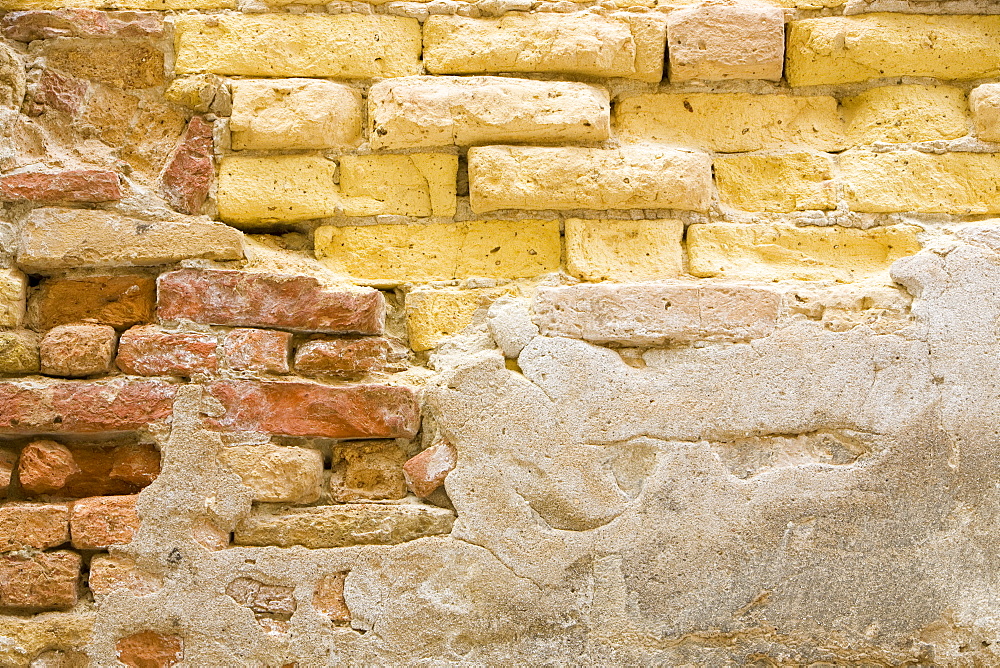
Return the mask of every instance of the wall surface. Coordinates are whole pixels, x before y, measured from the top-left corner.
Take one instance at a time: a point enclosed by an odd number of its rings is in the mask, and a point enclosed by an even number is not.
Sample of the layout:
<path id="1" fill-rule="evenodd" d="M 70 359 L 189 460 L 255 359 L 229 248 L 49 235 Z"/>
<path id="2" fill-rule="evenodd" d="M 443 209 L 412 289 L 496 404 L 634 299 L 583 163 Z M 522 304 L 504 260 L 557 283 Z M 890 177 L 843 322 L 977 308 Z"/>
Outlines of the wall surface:
<path id="1" fill-rule="evenodd" d="M 477 0 L 335 2 L 269 0 L 0 0 L 0 666 L 558 666 L 1000 666 L 1000 210 L 1000 5 L 994 0 Z"/>

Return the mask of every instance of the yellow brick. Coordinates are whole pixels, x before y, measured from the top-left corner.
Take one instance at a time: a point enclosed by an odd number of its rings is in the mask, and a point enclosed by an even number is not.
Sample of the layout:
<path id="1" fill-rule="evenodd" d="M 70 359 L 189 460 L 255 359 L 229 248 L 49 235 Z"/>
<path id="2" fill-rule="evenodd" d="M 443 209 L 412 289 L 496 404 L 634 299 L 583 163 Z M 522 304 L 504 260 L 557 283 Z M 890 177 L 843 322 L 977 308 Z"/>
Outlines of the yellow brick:
<path id="1" fill-rule="evenodd" d="M 379 78 L 420 74 L 421 30 L 415 19 L 384 15 L 350 14 L 301 14 L 215 15 L 211 16 L 183 15 L 175 18 L 176 72 L 181 73 L 210 72 L 227 75 L 362 78 Z"/>
<path id="2" fill-rule="evenodd" d="M 645 14 L 622 12 L 607 15 L 512 12 L 498 19 L 477 19 L 448 15 L 430 16 L 424 25 L 424 62 L 429 72 L 436 74 L 473 74 L 507 72 L 554 72 L 606 77 L 624 77 L 659 83 L 662 77 L 666 35 L 665 17 L 661 14 Z"/>
<path id="3" fill-rule="evenodd" d="M 848 151 L 841 155 L 840 164 L 845 191 L 851 209 L 857 211 L 882 213 L 910 211 L 932 213 L 976 214 L 1000 212 L 1000 154 L 950 153 L 938 155 L 909 150 L 888 153 L 873 153 L 861 151 Z"/>
<path id="4" fill-rule="evenodd" d="M 714 166 L 717 183 L 722 201 L 740 209 L 752 211 L 787 212 L 805 210 L 827 210 L 836 208 L 837 200 L 836 188 L 833 178 L 833 159 L 831 155 L 805 152 L 788 152 L 768 155 L 759 154 L 720 156 L 715 161 Z"/>
<path id="5" fill-rule="evenodd" d="M 740 152 L 798 146 L 821 150 L 838 150 L 844 148 L 843 125 L 836 98 L 828 96 L 759 95 L 743 93 L 691 93 L 687 94 L 644 94 L 623 98 L 615 108 L 616 123 L 622 134 L 630 138 L 660 141 L 683 147 L 707 149 L 722 152 Z"/>
<path id="6" fill-rule="evenodd" d="M 561 247 L 558 221 L 473 221 L 469 222 L 419 225 L 322 226 L 316 230 L 315 253 L 331 270 L 361 283 L 386 287 L 404 283 L 472 277 L 515 278 L 529 277 L 559 270 Z"/>
<path id="7" fill-rule="evenodd" d="M 565 222 L 567 272 L 583 281 L 616 281 L 620 282 L 652 280 L 674 277 L 681 273 L 683 266 L 681 243 L 684 230 L 684 222 L 676 220 L 594 220 L 570 219 Z"/>
<path id="8" fill-rule="evenodd" d="M 164 11 L 190 9 L 236 9 L 236 0 L 73 0 L 70 4 L 65 0 L 0 0 L 0 11 L 27 10 L 49 10 L 62 9 L 67 7 L 92 9 L 153 10 Z"/>
<path id="9" fill-rule="evenodd" d="M 458 290 L 417 290 L 407 293 L 405 302 L 409 339 L 411 348 L 418 352 L 432 349 L 446 339 L 459 333 L 471 324 L 474 314 L 478 309 L 486 307 L 500 296 L 514 293 L 514 288 L 498 288 Z"/>
<path id="10" fill-rule="evenodd" d="M 1000 76 L 1000 16 L 943 16 L 877 13 L 857 16 L 814 18 L 789 23 L 786 57 L 786 77 L 792 86 L 840 84 L 884 77 L 909 76 L 934 77 L 949 80 Z"/>
<path id="11" fill-rule="evenodd" d="M 446 154 L 411 154 L 407 155 L 386 155 L 344 156 L 341 160 L 340 184 L 344 200 L 344 213 L 349 216 L 388 214 L 420 216 L 453 216 L 456 210 L 456 189 L 458 156 Z"/>
<path id="12" fill-rule="evenodd" d="M 921 230 L 915 226 L 899 225 L 864 230 L 839 227 L 801 227 L 779 225 L 708 223 L 689 226 L 687 236 L 690 273 L 700 277 L 722 277 L 731 279 L 776 281 L 784 279 L 850 281 L 861 280 L 884 272 L 896 260 L 920 251 L 917 233 Z"/>
<path id="13" fill-rule="evenodd" d="M 967 134 L 967 105 L 964 92 L 957 88 L 946 86 L 901 85 L 873 88 L 853 97 L 844 98 L 843 104 L 849 142 L 854 145 L 878 142 L 903 143 L 957 138 Z"/>
<path id="14" fill-rule="evenodd" d="M 20 271 L 16 269 L 2 269 L 0 273 L 0 327 L 16 327 L 20 325 L 24 317 L 27 286 L 27 277 Z"/>
<path id="15" fill-rule="evenodd" d="M 217 197 L 220 217 L 227 222 L 246 225 L 251 227 L 266 223 L 298 221 L 331 216 L 337 214 L 340 203 L 339 190 L 335 182 L 336 166 L 333 161 L 314 155 L 286 155 L 288 156 L 254 157 L 233 156 L 223 160 L 220 167 Z"/>

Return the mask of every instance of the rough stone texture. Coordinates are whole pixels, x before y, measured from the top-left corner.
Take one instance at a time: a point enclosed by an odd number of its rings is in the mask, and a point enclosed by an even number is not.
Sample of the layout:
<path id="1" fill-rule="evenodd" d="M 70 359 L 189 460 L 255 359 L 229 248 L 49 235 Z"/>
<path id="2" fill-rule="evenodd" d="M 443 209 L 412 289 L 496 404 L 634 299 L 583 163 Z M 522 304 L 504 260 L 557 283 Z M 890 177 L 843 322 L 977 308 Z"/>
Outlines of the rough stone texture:
<path id="1" fill-rule="evenodd" d="M 671 12 L 667 18 L 667 36 L 670 80 L 675 82 L 695 80 L 752 79 L 780 80 L 784 62 L 784 13 L 780 8 L 761 2 L 743 2 L 736 5 L 728 5 L 720 2 L 704 4 Z"/>
<path id="2" fill-rule="evenodd" d="M 163 22 L 160 14 L 153 12 L 103 12 L 90 9 L 60 9 L 19 11 L 7 13 L 0 21 L 0 32 L 9 39 L 25 42 L 61 37 L 119 37 L 126 38 L 159 37 L 163 35 Z"/>
<path id="3" fill-rule="evenodd" d="M 42 282 L 29 301 L 27 320 L 29 326 L 41 332 L 57 326 L 86 320 L 122 329 L 152 320 L 156 299 L 154 278 L 138 275 L 118 275 L 114 276 L 98 276 L 68 279 L 47 279 Z"/>
<path id="4" fill-rule="evenodd" d="M 51 173 L 39 172 L 26 172 L 0 177 L 0 201 L 48 203 L 59 202 L 79 202 L 92 203 L 112 201 L 122 198 L 118 176 L 115 172 L 96 170 L 67 170 L 60 172 Z"/>
<path id="5" fill-rule="evenodd" d="M 343 197 L 343 213 L 348 216 L 362 216 L 388 214 L 415 216 L 453 216 L 456 210 L 456 185 L 458 157 L 453 154 L 424 154 L 392 155 L 345 156 L 340 159 L 340 186 Z"/>
<path id="6" fill-rule="evenodd" d="M 356 339 L 339 339 L 311 340 L 304 343 L 296 349 L 294 365 L 297 372 L 307 376 L 323 376 L 348 380 L 361 378 L 369 374 L 392 369 L 392 360 L 396 357 L 391 344 L 387 339 L 378 337 L 365 337 Z"/>
<path id="7" fill-rule="evenodd" d="M 964 92 L 958 88 L 946 86 L 899 85 L 872 88 L 858 95 L 843 99 L 843 104 L 849 142 L 854 145 L 882 142 L 901 143 L 953 139 L 968 134 L 967 119 L 968 108 Z"/>
<path id="8" fill-rule="evenodd" d="M 316 610 L 325 615 L 335 622 L 351 622 L 351 616 L 345 600 L 344 589 L 347 572 L 342 572 L 325 576 L 316 587 L 313 599 L 313 606 Z"/>
<path id="9" fill-rule="evenodd" d="M 382 334 L 386 303 L 381 293 L 370 289 L 328 289 L 313 277 L 219 270 L 180 270 L 160 275 L 158 282 L 158 315 L 161 320 L 190 320 L 201 323 L 231 326 L 274 327 L 293 330 L 338 333 Z"/>
<path id="10" fill-rule="evenodd" d="M 0 43 L 0 107 L 16 109 L 20 107 L 26 93 L 26 83 L 24 66 L 20 54 L 5 43 Z"/>
<path id="11" fill-rule="evenodd" d="M 1000 141 L 1000 84 L 983 84 L 975 88 L 970 92 L 968 100 L 977 136 L 986 141 Z"/>
<path id="12" fill-rule="evenodd" d="M 27 279 L 25 275 L 16 269 L 0 270 L 0 326 L 7 327 L 18 327 L 24 318 L 26 301 Z"/>
<path id="13" fill-rule="evenodd" d="M 681 241 L 684 231 L 684 222 L 675 220 L 627 221 L 570 219 L 565 222 L 566 270 L 574 276 L 584 281 L 641 281 L 675 277 L 683 271 Z"/>
<path id="14" fill-rule="evenodd" d="M 238 603 L 245 606 L 257 613 L 266 613 L 283 616 L 287 619 L 294 613 L 296 606 L 292 587 L 265 584 L 250 578 L 243 577 L 232 580 L 225 592 Z"/>
<path id="15" fill-rule="evenodd" d="M 341 197 L 335 181 L 337 166 L 332 160 L 313 155 L 282 155 L 263 157 L 231 156 L 222 161 L 219 172 L 218 195 L 220 217 L 225 221 L 247 227 L 258 227 L 280 222 L 288 222 L 333 216 L 339 212 Z"/>
<path id="16" fill-rule="evenodd" d="M 66 504 L 49 503 L 41 504 L 11 502 L 0 505 L 0 552 L 18 551 L 27 548 L 42 550 L 59 546 L 69 541 L 69 510 Z"/>
<path id="17" fill-rule="evenodd" d="M 216 335 L 191 332 L 170 332 L 153 325 L 144 325 L 131 328 L 121 335 L 116 363 L 120 370 L 127 374 L 149 376 L 176 376 L 189 377 L 196 373 L 211 373 L 218 369 L 217 340 Z"/>
<path id="18" fill-rule="evenodd" d="M 199 214 L 209 193 L 214 176 L 214 167 L 212 159 L 213 137 L 213 125 L 199 116 L 193 116 L 189 123 L 184 138 L 174 153 L 163 174 L 162 181 L 166 197 L 171 206 L 182 213 L 191 214 Z"/>
<path id="19" fill-rule="evenodd" d="M 123 664 L 132 668 L 168 668 L 179 663 L 183 658 L 183 640 L 179 635 L 163 634 L 152 631 L 143 631 L 121 639 L 115 644 L 116 652 L 116 658 Z"/>
<path id="20" fill-rule="evenodd" d="M 537 81 L 504 77 L 444 77 L 424 76 L 391 79 L 374 84 L 368 95 L 371 146 L 376 149 L 395 149 L 454 145 L 465 146 L 502 143 L 595 142 L 607 139 L 610 132 L 610 104 L 607 90 L 582 83 Z"/>
<path id="21" fill-rule="evenodd" d="M 67 377 L 82 377 L 105 374 L 109 371 L 114 357 L 117 335 L 113 327 L 106 325 L 83 324 L 79 325 L 62 325 L 49 330 L 41 340 L 39 351 L 42 374 Z"/>
<path id="22" fill-rule="evenodd" d="M 160 472 L 160 455 L 156 448 L 150 445 L 129 444 L 118 446 L 103 446 L 99 444 L 66 445 L 47 440 L 30 442 L 21 452 L 18 464 L 18 474 L 21 491 L 29 497 L 42 496 L 63 498 L 133 494 L 150 484 Z"/>
<path id="23" fill-rule="evenodd" d="M 72 38 L 44 42 L 42 51 L 49 66 L 71 76 L 107 83 L 123 89 L 138 89 L 161 85 L 164 81 L 163 54 L 151 44 L 120 39 L 84 40 Z"/>
<path id="24" fill-rule="evenodd" d="M 40 368 L 40 363 L 38 347 L 39 343 L 37 335 L 29 331 L 17 331 L 13 332 L 0 332 L 0 374 L 22 374 L 38 372 Z"/>
<path id="25" fill-rule="evenodd" d="M 834 158 L 828 154 L 804 152 L 784 152 L 766 155 L 760 154 L 719 156 L 714 162 L 714 171 L 721 200 L 725 203 L 740 209 L 754 211 L 785 212 L 808 210 L 830 210 L 836 208 L 838 195 L 834 177 Z"/>
<path id="26" fill-rule="evenodd" d="M 78 549 L 103 549 L 113 545 L 125 544 L 131 541 L 139 526 L 140 521 L 136 511 L 136 496 L 112 496 L 92 497 L 76 501 L 71 505 L 70 526 L 72 545 Z"/>
<path id="27" fill-rule="evenodd" d="M 226 447 L 221 450 L 220 460 L 226 468 L 239 476 L 245 485 L 253 490 L 253 499 L 264 502 L 310 503 L 319 499 L 323 482 L 323 455 L 319 450 L 288 446 L 281 446 L 265 443 L 255 445 Z"/>
<path id="28" fill-rule="evenodd" d="M 494 147 L 472 148 L 469 152 L 470 205 L 475 213 L 506 209 L 548 210 L 585 209 L 677 209 L 698 211 L 708 209 L 711 189 L 711 167 L 709 157 L 703 154 L 653 146 L 636 145 L 615 150 L 582 148 Z"/>
<path id="29" fill-rule="evenodd" d="M 471 324 L 474 314 L 481 308 L 486 307 L 495 299 L 510 292 L 510 290 L 488 288 L 484 289 L 452 290 L 438 290 L 422 289 L 409 292 L 406 297 L 407 328 L 410 346 L 415 352 L 430 350 L 449 337 L 461 332 Z"/>
<path id="30" fill-rule="evenodd" d="M 223 339 L 223 354 L 228 368 L 239 371 L 259 372 L 279 374 L 289 373 L 289 357 L 292 335 L 286 332 L 248 328 L 237 328 L 228 332 Z"/>
<path id="31" fill-rule="evenodd" d="M 446 442 L 440 442 L 426 449 L 410 459 L 402 466 L 407 486 L 418 496 L 427 498 L 443 484 L 448 474 L 456 465 L 457 454 L 453 446 Z"/>
<path id="32" fill-rule="evenodd" d="M 337 446 L 332 449 L 332 462 L 329 489 L 331 497 L 338 502 L 354 503 L 368 501 L 402 499 L 406 494 L 406 486 L 404 481 L 403 466 L 406 461 L 406 452 L 393 441 L 364 441 Z"/>
<path id="33" fill-rule="evenodd" d="M 41 610 L 70 608 L 77 603 L 77 585 L 80 573 L 81 561 L 79 554 L 67 551 L 38 552 L 30 556 L 16 553 L 10 554 L 0 554 L 0 607 L 34 611 Z"/>
<path id="34" fill-rule="evenodd" d="M 0 498 L 5 498 L 8 494 L 16 468 L 17 460 L 17 455 L 9 450 L 0 450 Z"/>
<path id="35" fill-rule="evenodd" d="M 134 561 L 126 557 L 122 557 L 106 555 L 96 555 L 91 559 L 88 581 L 88 586 L 96 597 L 122 592 L 140 596 L 153 593 L 163 585 L 160 579 L 138 568 Z"/>

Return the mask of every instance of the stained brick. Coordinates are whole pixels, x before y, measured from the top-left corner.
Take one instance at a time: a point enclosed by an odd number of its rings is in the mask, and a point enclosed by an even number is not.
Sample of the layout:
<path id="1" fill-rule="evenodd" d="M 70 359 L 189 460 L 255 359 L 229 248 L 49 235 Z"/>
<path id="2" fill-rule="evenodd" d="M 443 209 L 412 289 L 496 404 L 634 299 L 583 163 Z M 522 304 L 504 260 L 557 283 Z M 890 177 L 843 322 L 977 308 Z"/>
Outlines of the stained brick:
<path id="1" fill-rule="evenodd" d="M 453 446 L 446 442 L 439 442 L 406 461 L 403 467 L 404 474 L 407 485 L 417 496 L 424 497 L 429 496 L 443 484 L 448 474 L 455 468 L 457 461 L 457 454 Z"/>
<path id="2" fill-rule="evenodd" d="M 196 373 L 212 372 L 218 369 L 217 340 L 216 335 L 193 332 L 170 332 L 153 325 L 144 325 L 131 328 L 121 335 L 116 363 L 122 371 L 129 374 L 149 376 L 190 376 Z"/>
<path id="3" fill-rule="evenodd" d="M 200 212 L 208 196 L 214 176 L 214 166 L 212 158 L 213 142 L 213 125 L 199 116 L 193 116 L 189 123 L 184 138 L 174 153 L 162 176 L 162 182 L 167 200 L 174 209 L 187 214 L 196 214 Z"/>
<path id="4" fill-rule="evenodd" d="M 9 39 L 25 42 L 62 37 L 121 37 L 125 38 L 158 37 L 163 34 L 162 14 L 154 12 L 106 12 L 79 8 L 77 9 L 37 10 L 10 12 L 0 19 L 0 32 Z"/>
<path id="5" fill-rule="evenodd" d="M 292 335 L 286 332 L 248 328 L 238 328 L 232 330 L 225 335 L 223 342 L 224 357 L 230 369 L 241 371 L 252 371 L 281 374 L 289 371 L 289 357 Z"/>
<path id="6" fill-rule="evenodd" d="M 96 170 L 67 170 L 54 173 L 41 173 L 37 172 L 13 174 L 0 177 L 0 201 L 44 203 L 63 202 L 75 202 L 94 203 L 118 200 L 122 197 L 118 176 L 115 172 Z"/>
<path id="7" fill-rule="evenodd" d="M 383 371 L 392 368 L 392 360 L 395 356 L 389 340 L 379 337 L 366 337 L 355 339 L 332 339 L 307 341 L 297 348 L 295 356 L 295 369 L 299 374 L 311 376 L 326 376 L 343 379 L 357 379 L 374 372 Z"/>

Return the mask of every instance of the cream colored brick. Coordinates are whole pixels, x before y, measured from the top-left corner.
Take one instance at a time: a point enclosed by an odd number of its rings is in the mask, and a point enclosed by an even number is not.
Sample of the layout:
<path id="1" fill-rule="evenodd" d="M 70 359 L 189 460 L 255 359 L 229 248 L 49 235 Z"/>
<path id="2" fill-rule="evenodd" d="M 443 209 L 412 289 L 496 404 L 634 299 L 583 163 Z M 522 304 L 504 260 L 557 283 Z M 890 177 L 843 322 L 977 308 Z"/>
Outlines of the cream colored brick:
<path id="1" fill-rule="evenodd" d="M 1000 154 L 948 153 L 938 155 L 909 150 L 888 153 L 873 153 L 862 151 L 847 151 L 840 157 L 840 166 L 846 195 L 851 209 L 856 211 L 883 213 L 912 211 L 930 213 L 976 214 L 1000 212 Z"/>
<path id="2" fill-rule="evenodd" d="M 635 140 L 653 140 L 683 147 L 707 149 L 722 152 L 742 152 L 766 149 L 801 147 L 817 150 L 839 150 L 844 148 L 843 123 L 836 98 L 828 96 L 761 95 L 742 93 L 672 93 L 668 94 L 643 94 L 624 98 L 616 106 L 615 121 L 622 134 Z"/>
<path id="3" fill-rule="evenodd" d="M 297 221 L 331 216 L 337 214 L 340 204 L 339 188 L 335 182 L 336 163 L 323 157 L 312 155 L 285 155 L 287 156 L 253 157 L 235 156 L 224 159 L 220 166 L 217 197 L 220 218 L 228 222 L 253 227 L 275 222 Z"/>
<path id="4" fill-rule="evenodd" d="M 471 74 L 509 72 L 551 72 L 606 77 L 624 77 L 659 83 L 662 77 L 665 48 L 665 18 L 662 14 L 614 13 L 604 16 L 586 13 L 567 14 L 511 12 L 498 19 L 477 19 L 446 15 L 430 16 L 424 24 L 424 62 L 429 72 L 436 74 Z"/>
<path id="5" fill-rule="evenodd" d="M 320 450 L 264 443 L 255 445 L 240 445 L 223 447 L 220 453 L 220 460 L 227 469 L 240 476 L 244 484 L 253 490 L 255 501 L 295 503 L 309 503 L 317 500 L 321 493 L 323 478 L 323 456 Z"/>
<path id="6" fill-rule="evenodd" d="M 836 208 L 837 196 L 833 173 L 834 163 L 831 155 L 806 152 L 786 152 L 766 155 L 758 154 L 721 156 L 716 159 L 714 165 L 716 179 L 722 201 L 740 209 L 752 211 L 787 212 L 806 210 L 828 210 Z"/>
<path id="7" fill-rule="evenodd" d="M 322 226 L 316 230 L 315 253 L 330 269 L 361 283 L 387 287 L 404 283 L 472 277 L 515 278 L 531 277 L 559 270 L 561 249 L 558 221 L 473 221 L 469 222 L 422 225 Z"/>
<path id="8" fill-rule="evenodd" d="M 344 213 L 349 216 L 363 216 L 385 214 L 420 216 L 450 216 L 455 215 L 458 155 L 442 154 L 410 154 L 406 155 L 384 155 L 344 156 L 340 163 L 340 181 L 344 205 Z"/>
<path id="9" fill-rule="evenodd" d="M 876 13 L 856 16 L 827 17 L 794 21 L 789 24 L 786 69 L 786 76 L 791 86 L 828 85 L 862 81 L 884 77 L 913 76 L 934 77 L 947 80 L 1000 76 L 1000 16 L 946 16 Z"/>
<path id="10" fill-rule="evenodd" d="M 675 277 L 683 271 L 683 263 L 681 243 L 684 231 L 684 222 L 676 220 L 595 220 L 569 219 L 565 225 L 567 271 L 572 275 L 585 281 L 641 281 Z"/>
<path id="11" fill-rule="evenodd" d="M 981 139 L 987 141 L 1000 141 L 1000 84 L 983 84 L 972 90 L 969 96 L 969 102 L 977 135 Z"/>
<path id="12" fill-rule="evenodd" d="M 233 149 L 322 149 L 353 145 L 358 142 L 362 121 L 362 97 L 360 91 L 352 87 L 327 81 L 303 79 L 279 80 L 239 80 L 232 83 L 233 103 L 230 125 Z"/>
<path id="13" fill-rule="evenodd" d="M 907 225 L 897 225 L 864 230 L 839 227 L 800 227 L 781 225 L 712 223 L 690 225 L 687 237 L 690 273 L 700 277 L 723 277 L 732 279 L 774 281 L 789 279 L 849 282 L 865 279 L 886 271 L 895 260 L 918 252 L 921 248 L 917 238 L 920 228 Z"/>
<path id="14" fill-rule="evenodd" d="M 604 88 L 576 82 L 538 81 L 505 77 L 409 77 L 385 80 L 372 86 L 368 96 L 371 148 L 400 148 L 497 143 L 530 143 L 593 142 L 607 140 L 610 130 L 610 106 L 608 93 Z"/>
<path id="15" fill-rule="evenodd" d="M 506 294 L 513 294 L 513 288 L 490 288 L 486 289 L 451 290 L 417 290 L 407 293 L 405 302 L 410 348 L 418 352 L 432 349 L 447 339 L 461 332 L 471 324 L 474 314 L 481 308 L 486 308 L 499 297 Z"/>
<path id="16" fill-rule="evenodd" d="M 175 19 L 176 72 L 181 73 L 213 72 L 219 74 L 252 76 L 303 77 L 377 78 L 420 74 L 421 31 L 418 20 L 393 16 L 350 13 L 337 15 L 320 14 L 182 15 Z"/>
<path id="17" fill-rule="evenodd" d="M 964 93 L 961 89 L 945 86 L 900 85 L 872 88 L 856 96 L 845 98 L 843 104 L 849 142 L 853 145 L 881 142 L 899 143 L 953 139 L 967 134 L 967 106 Z"/>
<path id="18" fill-rule="evenodd" d="M 25 312 L 27 284 L 27 278 L 22 272 L 14 268 L 0 270 L 0 327 L 18 327 L 23 320 Z"/>
<path id="19" fill-rule="evenodd" d="M 471 209 L 478 213 L 504 209 L 547 210 L 597 209 L 662 209 L 707 210 L 711 199 L 711 166 L 709 157 L 704 154 L 649 145 L 634 145 L 616 149 L 521 147 L 496 146 L 470 149 L 468 156 Z"/>
<path id="20" fill-rule="evenodd" d="M 92 9 L 153 10 L 164 11 L 190 9 L 236 9 L 236 0 L 72 0 L 71 4 L 63 0 L 0 0 L 0 11 L 29 10 L 52 10 L 63 9 L 67 7 Z"/>

